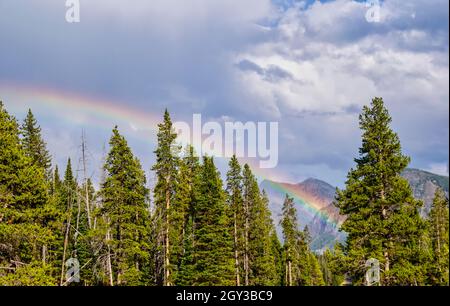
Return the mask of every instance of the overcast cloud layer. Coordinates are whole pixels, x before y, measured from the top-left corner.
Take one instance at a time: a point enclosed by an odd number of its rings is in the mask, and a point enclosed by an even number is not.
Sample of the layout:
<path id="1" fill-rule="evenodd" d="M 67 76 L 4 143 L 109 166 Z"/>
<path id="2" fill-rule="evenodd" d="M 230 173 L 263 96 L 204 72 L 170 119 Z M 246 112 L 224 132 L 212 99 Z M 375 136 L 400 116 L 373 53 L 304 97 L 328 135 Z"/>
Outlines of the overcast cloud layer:
<path id="1" fill-rule="evenodd" d="M 200 113 L 206 118 L 229 118 L 233 120 L 280 121 L 280 176 L 295 182 L 310 176 L 341 186 L 359 146 L 358 113 L 375 96 L 383 97 L 393 117 L 393 127 L 399 133 L 405 153 L 412 157 L 412 166 L 448 175 L 449 97 L 448 0 L 382 1 L 380 23 L 368 23 L 365 17 L 368 8 L 364 2 L 341 0 L 322 2 L 251 0 L 240 1 L 228 0 L 148 0 L 81 0 L 81 23 L 66 24 L 64 0 L 0 0 L 0 82 L 40 86 L 122 101 L 137 109 L 159 113 L 167 106 L 177 118 L 189 118 L 193 112 Z M 41 119 L 50 147 L 59 163 L 66 158 L 69 150 L 76 148 L 81 127 L 54 120 L 62 114 L 47 114 Z M 134 149 L 147 168 L 152 162 L 150 146 L 130 140 Z M 100 159 L 103 143 L 92 141 L 93 160 Z M 105 131 L 87 131 L 96 139 L 107 139 L 109 135 Z M 9 106 L 16 101 L 5 101 Z"/>

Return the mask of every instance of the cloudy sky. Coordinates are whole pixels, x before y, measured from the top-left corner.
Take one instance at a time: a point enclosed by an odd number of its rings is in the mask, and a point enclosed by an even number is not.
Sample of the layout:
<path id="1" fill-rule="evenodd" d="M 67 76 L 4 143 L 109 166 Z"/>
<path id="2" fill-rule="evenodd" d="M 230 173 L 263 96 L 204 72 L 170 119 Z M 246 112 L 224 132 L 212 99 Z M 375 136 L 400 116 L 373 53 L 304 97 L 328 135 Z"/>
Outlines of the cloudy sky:
<path id="1" fill-rule="evenodd" d="M 49 107 L 42 92 L 57 92 L 62 106 L 66 95 L 91 104 L 104 100 L 112 107 L 159 115 L 167 107 L 176 120 L 189 120 L 193 113 L 201 113 L 204 120 L 263 121 L 278 121 L 280 130 L 279 149 L 279 166 L 267 175 L 271 178 L 296 182 L 311 176 L 341 186 L 359 146 L 358 113 L 375 96 L 383 97 L 393 117 L 393 127 L 400 136 L 404 152 L 413 158 L 410 166 L 448 175 L 449 125 L 449 20 L 447 0 L 391 0 L 381 1 L 379 22 L 368 22 L 366 15 L 368 8 L 364 1 L 222 0 L 81 0 L 80 23 L 66 23 L 65 0 L 0 0 L 0 96 L 9 111 L 22 119 L 27 106 L 32 107 L 38 118 L 55 161 L 62 165 L 68 155 L 77 161 L 81 129 L 85 129 L 88 139 L 92 175 L 98 175 L 97 169 L 112 127 L 117 123 L 148 170 L 153 161 L 154 138 L 135 122 L 108 122 L 108 129 L 95 125 L 97 114 L 84 108 Z"/>

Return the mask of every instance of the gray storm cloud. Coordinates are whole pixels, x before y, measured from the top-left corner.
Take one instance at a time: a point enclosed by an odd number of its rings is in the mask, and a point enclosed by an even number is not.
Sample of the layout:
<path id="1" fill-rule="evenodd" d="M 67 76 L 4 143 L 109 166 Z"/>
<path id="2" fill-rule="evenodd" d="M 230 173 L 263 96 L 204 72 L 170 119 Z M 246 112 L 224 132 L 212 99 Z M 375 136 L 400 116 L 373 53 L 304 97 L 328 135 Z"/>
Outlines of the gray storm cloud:
<path id="1" fill-rule="evenodd" d="M 286 169 L 293 181 L 307 175 L 323 179 L 335 184 L 341 184 L 359 145 L 357 112 L 375 96 L 383 96 L 394 119 L 394 128 L 400 135 L 405 152 L 411 156 L 415 167 L 448 172 L 448 102 L 449 98 L 448 27 L 448 1 L 407 1 L 388 0 L 382 2 L 382 17 L 380 23 L 368 23 L 365 19 L 366 5 L 361 2 L 341 0 L 326 2 L 272 1 L 264 0 L 234 1 L 223 0 L 157 1 L 133 1 L 111 0 L 81 1 L 81 23 L 69 24 L 64 20 L 65 10 L 64 1 L 46 0 L 42 1 L 0 0 L 0 40 L 0 82 L 16 82 L 112 98 L 152 112 L 162 112 L 166 106 L 177 117 L 189 117 L 195 112 L 211 118 L 224 116 L 243 121 L 276 120 L 280 122 L 280 169 Z M 52 134 L 52 121 L 41 122 L 52 139 L 66 139 Z"/>

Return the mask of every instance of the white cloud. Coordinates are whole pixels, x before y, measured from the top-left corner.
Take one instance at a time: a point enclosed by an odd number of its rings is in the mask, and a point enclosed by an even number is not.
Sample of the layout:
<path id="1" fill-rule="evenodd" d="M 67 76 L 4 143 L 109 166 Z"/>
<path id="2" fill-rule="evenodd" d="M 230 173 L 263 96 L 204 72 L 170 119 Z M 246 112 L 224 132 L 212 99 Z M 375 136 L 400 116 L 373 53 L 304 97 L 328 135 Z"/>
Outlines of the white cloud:
<path id="1" fill-rule="evenodd" d="M 273 65 L 290 72 L 293 78 L 274 83 L 261 76 L 248 71 L 242 71 L 240 76 L 247 85 L 266 99 L 271 99 L 274 110 L 281 103 L 293 110 L 302 111 L 339 111 L 351 105 L 368 103 L 368 97 L 382 95 L 399 100 L 409 99 L 411 95 L 423 103 L 431 103 L 445 109 L 442 99 L 448 96 L 448 87 L 443 85 L 448 82 L 448 66 L 441 65 L 448 51 L 423 53 L 407 49 L 433 42 L 436 38 L 424 31 L 412 29 L 400 30 L 394 29 L 383 34 L 369 34 L 349 44 L 344 44 L 326 40 L 323 35 L 328 35 L 331 28 L 339 27 L 343 33 L 350 33 L 357 12 L 363 19 L 364 4 L 341 0 L 332 3 L 316 3 L 306 10 L 301 10 L 296 7 L 290 9 L 282 18 L 278 27 L 273 30 L 277 32 L 277 39 L 270 43 L 265 42 L 244 53 L 238 54 L 238 61 L 248 60 L 263 68 Z M 404 44 L 404 48 L 397 47 L 400 40 Z"/>
<path id="2" fill-rule="evenodd" d="M 236 75 L 245 90 L 252 94 L 260 104 L 264 114 L 281 120 L 281 127 L 285 129 L 281 147 L 289 148 L 281 156 L 287 161 L 319 165 L 323 161 L 330 167 L 348 167 L 352 156 L 356 156 L 359 137 L 356 113 L 375 96 L 383 97 L 394 118 L 393 128 L 400 134 L 405 150 L 417 157 L 415 161 L 423 166 L 424 155 L 437 160 L 442 159 L 442 151 L 448 144 L 448 105 L 449 93 L 448 40 L 441 35 L 441 24 L 429 25 L 425 23 L 411 24 L 411 11 L 420 11 L 426 4 L 420 1 L 414 5 L 396 1 L 385 1 L 382 8 L 384 16 L 379 24 L 368 23 L 365 19 L 366 4 L 351 1 L 339 0 L 334 2 L 316 3 L 307 8 L 295 6 L 287 10 L 272 31 L 273 39 L 264 41 L 236 54 L 235 63 L 247 63 L 245 70 L 238 66 Z M 290 77 L 272 80 L 266 76 L 271 66 L 289 72 Z M 432 145 L 440 152 L 424 153 Z M 437 13 L 431 10 L 430 20 Z"/>

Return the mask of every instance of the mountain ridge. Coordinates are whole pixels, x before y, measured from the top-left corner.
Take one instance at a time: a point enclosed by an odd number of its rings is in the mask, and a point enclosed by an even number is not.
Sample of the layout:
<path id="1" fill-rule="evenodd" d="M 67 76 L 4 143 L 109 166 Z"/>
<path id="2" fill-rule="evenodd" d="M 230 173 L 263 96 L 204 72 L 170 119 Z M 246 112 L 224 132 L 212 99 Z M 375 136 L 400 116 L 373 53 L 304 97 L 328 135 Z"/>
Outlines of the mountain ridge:
<path id="1" fill-rule="evenodd" d="M 297 213 L 301 228 L 308 226 L 312 238 L 311 249 L 319 252 L 324 250 L 324 248 L 331 247 L 337 242 L 341 242 L 345 241 L 346 234 L 338 230 L 345 218 L 346 217 L 339 214 L 339 210 L 333 203 L 335 196 L 336 188 L 322 179 L 308 178 L 298 183 L 281 182 L 265 179 L 260 184 L 260 188 L 265 190 L 269 197 L 270 201 L 270 207 L 278 232 L 281 236 L 281 230 L 279 227 L 279 221 L 281 218 L 281 210 L 286 192 L 293 198 L 297 205 Z M 430 210 L 435 191 L 439 187 L 443 189 L 448 197 L 449 177 L 414 168 L 408 168 L 401 174 L 409 182 L 415 197 L 424 202 L 421 212 L 422 216 L 427 216 Z"/>

